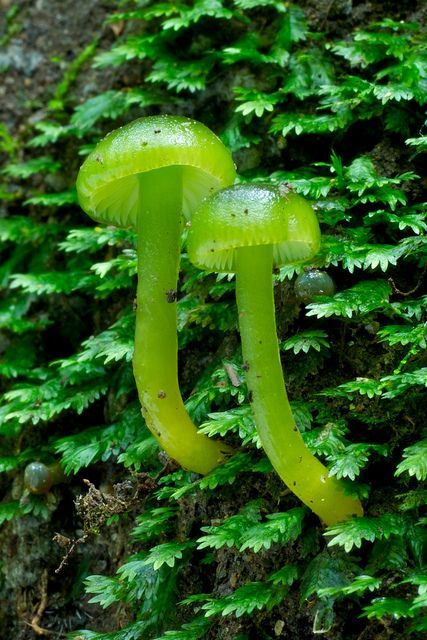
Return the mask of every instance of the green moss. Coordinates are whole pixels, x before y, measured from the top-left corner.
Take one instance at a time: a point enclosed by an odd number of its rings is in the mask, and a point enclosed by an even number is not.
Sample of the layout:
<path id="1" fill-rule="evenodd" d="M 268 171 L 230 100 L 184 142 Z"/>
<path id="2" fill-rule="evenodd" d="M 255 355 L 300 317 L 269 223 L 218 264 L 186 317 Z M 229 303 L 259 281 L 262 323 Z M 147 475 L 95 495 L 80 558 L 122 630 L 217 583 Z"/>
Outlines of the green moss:
<path id="1" fill-rule="evenodd" d="M 315 638 L 313 630 L 333 625 L 327 637 L 353 639 L 383 633 L 383 623 L 391 640 L 422 637 L 422 508 L 426 497 L 420 485 L 425 476 L 423 393 L 426 382 L 423 276 L 426 257 L 425 185 L 418 179 L 424 160 L 424 26 L 409 22 L 404 2 L 395 16 L 388 3 L 357 5 L 366 11 L 346 16 L 344 3 L 318 3 L 317 11 L 273 0 L 221 0 L 172 3 L 152 1 L 122 4 L 102 32 L 78 53 L 58 85 L 44 121 L 31 116 L 23 133 L 0 124 L 3 208 L 0 224 L 0 349 L 1 353 L 0 464 L 2 539 L 7 544 L 22 533 L 16 564 L 21 563 L 27 546 L 37 549 L 37 536 L 41 537 L 42 559 L 32 555 L 28 583 L 12 579 L 16 567 L 7 561 L 1 566 L 0 601 L 17 601 L 17 589 L 32 587 L 47 563 L 52 577 L 64 550 L 52 555 L 46 542 L 56 531 L 78 540 L 80 532 L 71 497 L 86 491 L 81 478 L 89 476 L 108 493 L 118 481 L 121 493 L 114 498 L 131 507 L 115 516 L 70 557 L 66 577 L 48 584 L 61 604 L 74 592 L 83 619 L 67 619 L 67 604 L 46 610 L 40 623 L 59 630 L 62 617 L 75 636 L 100 640 L 230 638 L 276 638 L 275 629 L 291 637 Z M 309 267 L 328 270 L 337 292 L 300 305 L 293 294 L 293 282 L 304 267 L 290 264 L 275 274 L 279 326 L 291 406 L 307 446 L 343 481 L 351 481 L 364 503 L 365 515 L 324 535 L 318 524 L 284 488 L 261 452 L 249 407 L 246 368 L 239 351 L 233 279 L 203 275 L 188 263 L 184 239 L 178 298 L 180 369 L 190 414 L 206 435 L 225 437 L 239 452 L 204 478 L 183 471 L 161 458 L 138 410 L 131 367 L 136 258 L 133 232 L 89 224 L 76 206 L 73 188 L 81 158 L 109 131 L 138 117 L 161 113 L 184 114 L 202 121 L 217 133 L 234 154 L 242 182 L 262 181 L 283 182 L 312 202 L 321 225 L 323 245 Z M 32 459 L 55 459 L 60 455 L 71 482 L 53 489 L 54 499 L 20 500 L 24 466 Z M 89 580 L 88 587 L 107 609 L 90 620 L 80 584 L 90 573 L 105 575 Z M 144 500 L 134 506 L 124 486 L 131 474 Z M 53 524 L 25 528 L 49 515 Z M 5 614 L 7 628 L 18 634 Z"/>

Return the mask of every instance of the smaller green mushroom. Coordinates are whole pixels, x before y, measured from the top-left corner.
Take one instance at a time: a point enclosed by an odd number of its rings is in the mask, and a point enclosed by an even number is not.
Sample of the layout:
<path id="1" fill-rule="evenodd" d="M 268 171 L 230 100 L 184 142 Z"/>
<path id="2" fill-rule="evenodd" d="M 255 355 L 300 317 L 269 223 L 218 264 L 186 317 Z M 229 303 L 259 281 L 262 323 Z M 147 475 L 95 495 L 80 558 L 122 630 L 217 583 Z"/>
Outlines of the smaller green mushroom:
<path id="1" fill-rule="evenodd" d="M 34 461 L 27 465 L 24 472 L 24 486 L 31 494 L 46 494 L 55 485 L 64 482 L 66 477 L 60 463 L 54 463 L 47 465 L 41 462 Z"/>
<path id="2" fill-rule="evenodd" d="M 286 193 L 279 187 L 266 184 L 231 186 L 213 195 L 193 215 L 188 240 L 188 254 L 193 263 L 205 270 L 236 273 L 236 292 L 243 357 L 247 370 L 246 374 L 255 421 L 262 445 L 277 472 L 292 492 L 297 496 L 328 525 L 344 520 L 353 515 L 362 515 L 363 511 L 359 501 L 345 493 L 341 483 L 328 475 L 328 469 L 311 454 L 295 424 L 285 388 L 277 338 L 272 280 L 273 267 L 307 260 L 317 252 L 320 242 L 319 226 L 312 208 L 304 199 L 291 192 Z"/>
<path id="3" fill-rule="evenodd" d="M 76 184 L 80 205 L 95 221 L 122 227 L 133 227 L 137 233 L 138 282 L 136 298 L 136 321 L 133 366 L 135 380 L 146 424 L 168 455 L 186 469 L 205 474 L 222 462 L 231 451 L 229 447 L 198 432 L 184 406 L 178 384 L 176 299 L 183 223 L 208 195 L 235 181 L 235 167 L 229 152 L 216 135 L 201 123 L 185 117 L 162 115 L 138 119 L 112 132 L 97 145 L 81 167 Z"/>

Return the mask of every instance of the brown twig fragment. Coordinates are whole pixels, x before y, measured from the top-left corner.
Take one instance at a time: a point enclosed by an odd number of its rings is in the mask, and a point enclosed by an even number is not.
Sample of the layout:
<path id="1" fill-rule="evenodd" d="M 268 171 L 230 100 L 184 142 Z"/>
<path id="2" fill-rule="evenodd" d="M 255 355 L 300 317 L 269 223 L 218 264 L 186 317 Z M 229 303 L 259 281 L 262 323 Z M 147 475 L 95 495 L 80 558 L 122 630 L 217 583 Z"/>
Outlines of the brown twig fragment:
<path id="1" fill-rule="evenodd" d="M 410 290 L 406 292 L 404 292 L 398 289 L 394 281 L 391 277 L 388 280 L 393 288 L 394 292 L 404 297 L 405 297 L 409 296 L 415 293 L 420 288 L 423 283 L 425 274 L 426 274 L 427 269 L 427 265 L 426 265 L 423 270 L 419 279 L 415 287 Z"/>
<path id="2" fill-rule="evenodd" d="M 67 551 L 62 559 L 60 564 L 55 570 L 55 574 L 61 573 L 61 571 L 68 563 L 69 558 L 73 555 L 77 546 L 86 542 L 89 535 L 85 534 L 81 537 L 77 539 L 71 539 L 61 535 L 62 534 L 54 534 L 53 540 L 63 547 L 68 547 Z"/>
<path id="3" fill-rule="evenodd" d="M 228 376 L 231 383 L 234 387 L 240 387 L 241 385 L 241 381 L 237 374 L 235 369 L 232 364 L 228 363 L 223 363 L 223 367 Z"/>
<path id="4" fill-rule="evenodd" d="M 48 636 L 52 634 L 52 632 L 41 627 L 40 622 L 43 614 L 47 606 L 48 600 L 48 594 L 47 590 L 48 582 L 48 573 L 46 568 L 41 576 L 40 589 L 40 601 L 35 614 L 32 619 L 29 625 L 37 635 L 42 636 Z"/>
<path id="5" fill-rule="evenodd" d="M 92 535 L 97 535 L 110 517 L 114 515 L 123 513 L 134 507 L 136 504 L 140 504 L 143 497 L 152 492 L 156 486 L 156 482 L 147 474 L 142 473 L 136 475 L 133 481 L 127 480 L 112 486 L 112 493 L 105 493 L 96 488 L 88 479 L 82 480 L 88 487 L 87 493 L 78 497 L 75 502 L 77 515 L 83 520 L 83 535 L 75 539 L 57 533 L 52 539 L 66 550 L 60 564 L 55 571 L 56 574 L 60 573 L 79 545 L 84 544 Z"/>

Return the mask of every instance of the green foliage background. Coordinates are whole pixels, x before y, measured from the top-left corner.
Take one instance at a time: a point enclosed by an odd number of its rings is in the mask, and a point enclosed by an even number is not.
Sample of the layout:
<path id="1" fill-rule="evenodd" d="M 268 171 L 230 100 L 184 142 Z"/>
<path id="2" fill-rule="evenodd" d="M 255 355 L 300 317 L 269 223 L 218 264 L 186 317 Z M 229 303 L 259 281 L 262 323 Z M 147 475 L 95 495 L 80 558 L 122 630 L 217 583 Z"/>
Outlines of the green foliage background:
<path id="1" fill-rule="evenodd" d="M 108 19 L 115 37 L 94 39 L 70 65 L 48 104 L 47 117 L 20 138 L 0 124 L 1 194 L 9 213 L 1 219 L 0 367 L 2 398 L 0 406 L 0 520 L 6 533 L 13 523 L 32 516 L 48 523 L 61 504 L 61 486 L 48 496 L 30 497 L 20 492 L 23 469 L 29 460 L 61 461 L 73 487 L 84 493 L 83 477 L 117 481 L 148 472 L 156 482 L 143 504 L 112 516 L 97 535 L 107 537 L 122 525 L 131 533 L 121 559 L 102 576 L 69 560 L 67 584 L 75 582 L 75 599 L 82 599 L 82 578 L 93 601 L 108 610 L 100 632 L 87 616 L 71 637 L 95 640 L 190 640 L 227 637 L 236 640 L 280 637 L 371 638 L 419 638 L 425 630 L 426 576 L 423 572 L 423 516 L 427 462 L 422 403 L 427 382 L 425 308 L 426 220 L 421 173 L 427 147 L 424 125 L 427 81 L 425 25 L 384 16 L 348 33 L 323 28 L 303 6 L 271 0 L 197 0 L 193 2 L 121 1 Z M 239 449 L 231 460 L 204 478 L 166 467 L 140 415 L 131 369 L 136 261 L 132 231 L 95 227 L 77 208 L 74 183 L 79 163 L 104 133 L 134 118 L 159 112 L 184 114 L 199 119 L 216 131 L 234 154 L 241 181 L 284 181 L 313 202 L 322 226 L 323 246 L 311 266 L 326 268 L 337 284 L 337 294 L 300 305 L 292 285 L 302 266 L 282 268 L 275 276 L 278 325 L 286 377 L 296 419 L 309 448 L 327 462 L 331 474 L 355 484 L 366 508 L 366 516 L 326 529 L 281 485 L 261 451 L 250 412 L 240 356 L 233 279 L 203 275 L 187 262 L 184 241 L 179 306 L 181 380 L 189 412 L 205 434 L 227 438 Z M 73 88 L 91 65 L 108 86 L 81 102 Z M 10 589 L 4 561 L 0 590 Z"/>

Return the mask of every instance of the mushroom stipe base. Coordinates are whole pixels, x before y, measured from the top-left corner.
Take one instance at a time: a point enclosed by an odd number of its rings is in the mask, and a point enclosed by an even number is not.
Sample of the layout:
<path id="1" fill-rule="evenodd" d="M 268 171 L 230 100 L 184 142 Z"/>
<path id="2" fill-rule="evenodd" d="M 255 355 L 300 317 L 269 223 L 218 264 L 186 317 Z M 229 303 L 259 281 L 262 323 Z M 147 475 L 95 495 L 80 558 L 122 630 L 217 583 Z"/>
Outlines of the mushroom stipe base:
<path id="1" fill-rule="evenodd" d="M 236 276 L 236 292 L 243 357 L 248 366 L 246 377 L 250 392 L 251 404 L 262 446 L 279 475 L 292 492 L 328 525 L 347 519 L 353 515 L 362 516 L 363 511 L 359 500 L 344 493 L 342 484 L 334 478 L 329 477 L 327 468 L 311 454 L 295 424 L 285 388 L 277 339 L 272 281 L 273 249 L 271 245 L 236 248 L 235 258 Z"/>

